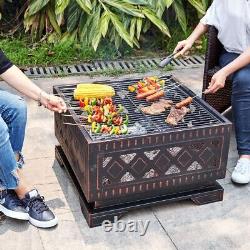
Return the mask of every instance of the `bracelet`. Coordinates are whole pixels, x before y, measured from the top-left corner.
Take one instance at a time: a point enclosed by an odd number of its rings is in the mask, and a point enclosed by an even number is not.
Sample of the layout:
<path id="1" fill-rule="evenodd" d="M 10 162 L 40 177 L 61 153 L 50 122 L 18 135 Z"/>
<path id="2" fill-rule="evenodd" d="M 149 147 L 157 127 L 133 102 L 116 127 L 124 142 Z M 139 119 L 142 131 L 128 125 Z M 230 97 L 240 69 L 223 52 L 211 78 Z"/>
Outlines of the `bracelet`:
<path id="1" fill-rule="evenodd" d="M 45 92 L 41 91 L 39 94 L 38 99 L 37 98 L 38 105 L 39 107 L 43 105 L 42 102 L 42 98 L 43 98 L 42 94 Z M 48 97 L 44 97 L 48 103 L 49 101 L 50 103 L 50 97 L 46 98 Z M 47 107 L 47 103 L 46 105 L 43 106 Z"/>
<path id="2" fill-rule="evenodd" d="M 38 103 L 39 108 L 41 106 L 42 106 L 41 100 L 42 98 L 42 90 L 39 94 L 37 101 Z"/>

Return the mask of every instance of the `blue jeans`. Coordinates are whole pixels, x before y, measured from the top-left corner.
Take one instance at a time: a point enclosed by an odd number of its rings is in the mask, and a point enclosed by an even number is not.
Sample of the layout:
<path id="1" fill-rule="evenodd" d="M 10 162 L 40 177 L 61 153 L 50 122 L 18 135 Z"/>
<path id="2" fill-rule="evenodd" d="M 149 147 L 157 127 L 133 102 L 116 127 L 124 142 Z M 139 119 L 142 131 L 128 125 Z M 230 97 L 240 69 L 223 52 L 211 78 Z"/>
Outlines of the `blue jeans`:
<path id="1" fill-rule="evenodd" d="M 234 116 L 235 130 L 236 135 L 237 147 L 239 155 L 250 155 L 250 64 L 245 67 L 239 70 L 230 76 L 232 81 L 232 107 Z M 227 52 L 224 50 L 220 57 L 220 66 L 223 67 L 231 62 L 239 56 L 239 54 L 231 53 Z"/>
<path id="2" fill-rule="evenodd" d="M 21 168 L 23 164 L 23 159 L 21 153 L 23 145 L 27 116 L 27 110 L 25 101 L 20 97 L 9 93 L 5 91 L 0 90 L 0 189 L 15 189 L 18 185 L 17 168 Z M 15 154 L 19 154 L 20 158 L 17 163 Z"/>

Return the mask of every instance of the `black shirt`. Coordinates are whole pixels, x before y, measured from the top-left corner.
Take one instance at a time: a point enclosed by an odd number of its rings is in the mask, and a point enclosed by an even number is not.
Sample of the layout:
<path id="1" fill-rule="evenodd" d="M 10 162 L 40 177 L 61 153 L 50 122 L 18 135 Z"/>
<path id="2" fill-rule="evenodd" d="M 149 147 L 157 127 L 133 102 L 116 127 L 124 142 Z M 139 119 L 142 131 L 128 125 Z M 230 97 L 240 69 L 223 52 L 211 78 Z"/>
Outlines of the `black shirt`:
<path id="1" fill-rule="evenodd" d="M 10 61 L 5 55 L 1 49 L 0 50 L 0 74 L 2 74 L 6 71 L 11 67 L 14 65 L 10 62 Z"/>

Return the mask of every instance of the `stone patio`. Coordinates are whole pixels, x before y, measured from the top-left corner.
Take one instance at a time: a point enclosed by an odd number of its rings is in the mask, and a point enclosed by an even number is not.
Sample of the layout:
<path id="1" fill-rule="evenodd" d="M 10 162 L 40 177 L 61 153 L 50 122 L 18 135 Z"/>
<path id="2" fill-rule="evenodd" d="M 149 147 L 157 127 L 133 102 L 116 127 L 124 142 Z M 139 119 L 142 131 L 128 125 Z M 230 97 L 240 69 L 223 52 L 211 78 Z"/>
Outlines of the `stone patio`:
<path id="1" fill-rule="evenodd" d="M 128 213 L 121 219 L 126 221 L 133 220 L 151 220 L 145 236 L 140 236 L 140 232 L 105 232 L 103 227 L 89 229 L 80 209 L 77 192 L 68 176 L 55 160 L 54 153 L 54 146 L 58 143 L 54 137 L 53 114 L 42 108 L 37 107 L 35 102 L 28 100 L 28 121 L 26 138 L 24 148 L 24 153 L 26 157 L 26 165 L 25 174 L 29 180 L 46 198 L 50 206 L 55 212 L 59 218 L 59 224 L 56 228 L 47 230 L 38 229 L 26 222 L 20 222 L 6 218 L 0 221 L 0 250 L 35 250 L 46 249 L 75 250 L 79 249 L 92 250 L 119 250 L 124 249 L 129 250 L 146 249 L 155 250 L 161 249 L 170 250 L 174 249 L 185 250 L 219 250 L 240 249 L 245 250 L 250 249 L 250 242 L 248 238 L 250 233 L 250 214 L 248 210 L 250 206 L 250 186 L 239 187 L 232 184 L 230 180 L 230 174 L 237 160 L 237 154 L 234 136 L 232 135 L 226 179 L 221 181 L 225 191 L 224 201 L 202 206 L 197 206 L 188 201 L 179 202 L 168 205 L 157 206 Z M 196 93 L 201 93 L 203 68 L 191 69 L 171 72 L 172 74 L 181 80 Z M 64 78 L 34 79 L 34 82 L 46 91 L 51 91 L 54 84 L 67 84 L 94 80 L 86 76 Z M 2 81 L 0 87 L 9 90 L 9 88 Z M 147 75 L 159 75 L 158 71 L 145 74 Z M 96 77 L 95 80 L 106 79 L 108 77 Z M 132 75 L 128 75 L 120 78 L 134 77 Z"/>

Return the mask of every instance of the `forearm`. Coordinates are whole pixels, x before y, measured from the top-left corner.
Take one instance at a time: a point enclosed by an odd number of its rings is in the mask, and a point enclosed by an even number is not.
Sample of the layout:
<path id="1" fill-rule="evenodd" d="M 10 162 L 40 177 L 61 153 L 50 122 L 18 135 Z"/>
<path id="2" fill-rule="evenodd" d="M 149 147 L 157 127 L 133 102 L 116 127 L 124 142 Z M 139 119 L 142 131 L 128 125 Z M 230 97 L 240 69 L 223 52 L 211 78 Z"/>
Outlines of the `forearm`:
<path id="1" fill-rule="evenodd" d="M 250 64 L 250 46 L 249 48 L 233 61 L 222 69 L 225 73 L 227 77 L 228 76 L 240 69 L 244 67 L 249 64 Z"/>
<path id="2" fill-rule="evenodd" d="M 208 31 L 208 25 L 205 25 L 201 23 L 199 23 L 191 34 L 187 39 L 188 40 L 193 44 L 196 40 L 197 40 L 204 34 Z"/>
<path id="3" fill-rule="evenodd" d="M 20 92 L 34 100 L 39 100 L 41 93 L 42 90 L 31 81 L 20 69 L 15 66 L 13 66 L 10 68 L 2 74 L 1 73 L 1 78 L 5 81 L 11 86 Z M 45 94 L 44 92 L 43 95 Z"/>

